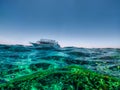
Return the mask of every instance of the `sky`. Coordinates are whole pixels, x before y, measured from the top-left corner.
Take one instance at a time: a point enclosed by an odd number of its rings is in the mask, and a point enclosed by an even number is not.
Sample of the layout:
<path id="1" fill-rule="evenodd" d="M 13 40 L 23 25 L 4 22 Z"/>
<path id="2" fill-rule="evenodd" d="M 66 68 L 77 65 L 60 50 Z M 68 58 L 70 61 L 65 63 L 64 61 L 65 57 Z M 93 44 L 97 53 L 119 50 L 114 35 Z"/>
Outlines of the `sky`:
<path id="1" fill-rule="evenodd" d="M 66 46 L 87 47 L 93 47 L 91 48 L 98 47 L 116 47 L 120 48 L 120 34 L 119 36 L 120 30 L 120 0 L 0 0 L 0 43 L 3 44 L 3 43 L 8 44 L 22 44 L 27 45 L 30 41 L 34 42 L 41 39 L 52 39 L 58 41 L 61 46 Z"/>

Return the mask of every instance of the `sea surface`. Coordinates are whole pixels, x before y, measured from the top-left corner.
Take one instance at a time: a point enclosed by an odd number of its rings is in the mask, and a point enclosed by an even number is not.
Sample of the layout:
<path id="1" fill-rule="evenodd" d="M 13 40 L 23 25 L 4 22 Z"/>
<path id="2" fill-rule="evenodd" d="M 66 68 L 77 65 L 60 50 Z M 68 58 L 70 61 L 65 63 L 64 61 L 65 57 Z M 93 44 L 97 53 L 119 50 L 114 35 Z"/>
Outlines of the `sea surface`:
<path id="1" fill-rule="evenodd" d="M 51 69 L 62 68 L 71 65 L 77 65 L 81 67 L 92 71 L 101 74 L 106 75 L 117 78 L 120 78 L 120 49 L 118 48 L 87 48 L 69 47 L 62 47 L 57 49 L 49 48 L 41 48 L 33 46 L 14 45 L 0 45 L 0 84 L 5 83 L 20 77 L 36 73 L 37 71 Z M 30 89 L 33 90 L 35 89 Z"/>

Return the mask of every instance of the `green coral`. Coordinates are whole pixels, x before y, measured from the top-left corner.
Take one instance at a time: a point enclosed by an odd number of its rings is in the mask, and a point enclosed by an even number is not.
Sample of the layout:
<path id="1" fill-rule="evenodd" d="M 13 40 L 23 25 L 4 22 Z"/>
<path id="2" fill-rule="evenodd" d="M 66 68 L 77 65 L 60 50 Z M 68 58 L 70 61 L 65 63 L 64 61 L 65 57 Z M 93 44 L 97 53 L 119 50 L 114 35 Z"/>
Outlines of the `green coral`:
<path id="1" fill-rule="evenodd" d="M 3 90 L 91 90 L 89 89 L 94 90 L 120 90 L 120 79 L 114 78 L 110 76 L 104 75 L 102 75 L 98 73 L 88 70 L 85 69 L 79 66 L 75 65 L 71 65 L 69 66 L 68 66 L 61 68 L 42 70 L 29 75 L 23 76 L 19 78 L 14 79 L 6 83 L 2 84 L 0 84 L 0 89 Z"/>

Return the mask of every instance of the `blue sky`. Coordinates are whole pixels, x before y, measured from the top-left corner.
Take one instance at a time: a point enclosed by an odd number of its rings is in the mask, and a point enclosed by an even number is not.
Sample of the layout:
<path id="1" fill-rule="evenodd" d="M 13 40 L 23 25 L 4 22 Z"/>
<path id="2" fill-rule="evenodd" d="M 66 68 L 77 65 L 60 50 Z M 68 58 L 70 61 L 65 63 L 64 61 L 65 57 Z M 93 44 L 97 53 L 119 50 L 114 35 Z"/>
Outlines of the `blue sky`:
<path id="1" fill-rule="evenodd" d="M 63 46 L 67 46 L 88 47 L 120 47 L 120 40 L 119 42 L 120 34 L 119 36 L 120 30 L 120 0 L 0 0 L 0 43 L 15 44 L 28 44 L 30 40 L 31 41 L 36 41 L 42 38 L 52 39 L 56 40 Z"/>

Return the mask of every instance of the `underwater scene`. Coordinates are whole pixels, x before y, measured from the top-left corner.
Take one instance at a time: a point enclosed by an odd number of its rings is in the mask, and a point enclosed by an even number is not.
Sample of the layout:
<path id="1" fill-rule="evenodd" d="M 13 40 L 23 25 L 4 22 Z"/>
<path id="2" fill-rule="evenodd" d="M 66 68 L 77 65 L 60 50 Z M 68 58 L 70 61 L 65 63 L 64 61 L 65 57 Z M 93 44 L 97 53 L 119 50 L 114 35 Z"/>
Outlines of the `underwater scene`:
<path id="1" fill-rule="evenodd" d="M 118 48 L 88 48 L 68 47 L 60 47 L 60 45 L 54 41 L 51 41 L 52 43 L 43 40 L 43 41 L 35 43 L 30 43 L 32 44 L 28 46 L 20 45 L 7 45 L 1 44 L 0 47 L 0 90 L 91 90 L 120 90 L 120 49 Z"/>

